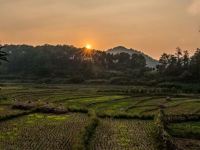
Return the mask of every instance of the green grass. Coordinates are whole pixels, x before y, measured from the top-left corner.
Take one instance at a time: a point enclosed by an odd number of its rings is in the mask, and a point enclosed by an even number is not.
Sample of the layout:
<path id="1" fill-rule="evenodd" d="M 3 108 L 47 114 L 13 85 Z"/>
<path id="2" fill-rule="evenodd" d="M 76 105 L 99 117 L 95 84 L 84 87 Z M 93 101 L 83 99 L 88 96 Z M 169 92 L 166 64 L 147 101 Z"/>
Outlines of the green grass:
<path id="1" fill-rule="evenodd" d="M 88 107 L 92 105 L 98 105 L 99 102 L 100 104 L 105 102 L 117 100 L 124 98 L 126 97 L 124 96 L 116 95 L 112 95 L 110 96 L 104 96 L 94 97 L 84 98 L 69 100 L 65 101 L 64 104 L 66 106 L 75 106 L 84 107 Z"/>
<path id="2" fill-rule="evenodd" d="M 146 121 L 134 120 L 130 121 L 124 120 L 120 120 L 104 119 L 100 125 L 97 128 L 90 146 L 92 150 L 99 149 L 139 149 L 156 150 L 157 148 L 154 139 L 155 141 L 154 134 L 154 127 L 153 121 Z"/>
<path id="3" fill-rule="evenodd" d="M 193 95 L 192 99 L 189 94 L 188 97 L 185 93 L 183 96 L 175 97 L 172 96 L 171 101 L 166 101 L 165 96 L 150 96 L 143 94 L 137 95 L 137 93 L 134 95 L 126 91 L 131 91 L 131 89 L 138 89 L 143 87 L 121 86 L 87 85 L 42 85 L 24 84 L 20 85 L 13 84 L 9 84 L 1 87 L 0 100 L 0 105 L 12 104 L 15 101 L 29 102 L 28 101 L 40 103 L 50 103 L 56 106 L 62 105 L 67 108 L 71 107 L 93 109 L 98 112 L 126 112 L 134 114 L 146 115 L 151 114 L 156 114 L 159 107 L 159 105 L 166 105 L 166 114 L 181 114 L 200 113 L 200 100 Z"/>
<path id="4" fill-rule="evenodd" d="M 170 124 L 169 129 L 170 132 L 173 136 L 186 138 L 190 137 L 191 138 L 195 138 L 200 139 L 200 121 L 198 122 L 190 122 L 180 123 L 176 123 Z"/>
<path id="5" fill-rule="evenodd" d="M 200 140 L 195 139 L 181 138 L 175 138 L 175 141 L 174 139 L 176 146 L 179 148 L 177 149 L 186 150 L 199 150 L 200 148 Z"/>
<path id="6" fill-rule="evenodd" d="M 178 103 L 171 105 L 170 104 L 166 110 L 166 113 L 171 114 L 189 114 L 196 113 L 200 113 L 199 110 L 200 112 L 200 100 L 189 100 L 185 101 L 179 102 Z"/>
<path id="7" fill-rule="evenodd" d="M 125 111 L 127 108 L 128 107 L 131 105 L 135 104 L 137 102 L 138 98 L 124 98 L 126 99 L 122 99 L 115 101 L 107 101 L 93 106 L 90 108 L 96 109 L 98 111 L 110 110 L 121 111 Z"/>
<path id="8" fill-rule="evenodd" d="M 1 87 L 0 96 L 0 117 L 9 116 L 14 116 L 10 118 L 0 121 L 0 148 L 7 149 L 19 149 L 20 146 L 26 149 L 72 149 L 72 146 L 77 143 L 80 136 L 81 130 L 87 126 L 89 121 L 87 115 L 80 112 L 86 113 L 91 110 L 101 116 L 100 122 L 89 141 L 89 147 L 93 149 L 148 149 L 152 150 L 157 149 L 156 147 L 154 133 L 155 129 L 155 125 L 153 121 L 153 115 L 157 114 L 160 106 L 165 106 L 165 113 L 169 115 L 171 114 L 176 115 L 197 113 L 200 113 L 200 102 L 199 95 L 192 94 L 183 94 L 172 96 L 170 101 L 166 101 L 167 94 L 161 96 L 159 94 L 150 95 L 142 93 L 134 93 L 130 90 L 140 91 L 140 87 L 143 90 L 148 87 L 121 86 L 101 85 L 57 85 L 9 84 Z M 71 112 L 77 112 L 77 113 L 61 115 L 49 114 L 30 114 L 16 116 L 25 111 L 12 109 L 12 105 L 18 102 L 22 102 L 25 104 L 32 104 L 36 107 L 41 106 L 45 106 L 53 108 L 67 108 Z M 200 122 L 189 122 L 185 123 L 172 124 L 168 127 L 173 136 L 181 137 L 194 138 L 198 139 L 200 132 Z"/>
<path id="9" fill-rule="evenodd" d="M 87 125 L 87 116 L 77 114 L 61 115 L 54 115 L 34 114 L 23 116 L 23 117 L 7 121 L 1 122 L 0 135 L 0 147 L 3 149 L 53 149 L 72 149 L 73 145 L 77 142 L 76 139 L 78 139 L 79 134 L 83 128 Z"/>

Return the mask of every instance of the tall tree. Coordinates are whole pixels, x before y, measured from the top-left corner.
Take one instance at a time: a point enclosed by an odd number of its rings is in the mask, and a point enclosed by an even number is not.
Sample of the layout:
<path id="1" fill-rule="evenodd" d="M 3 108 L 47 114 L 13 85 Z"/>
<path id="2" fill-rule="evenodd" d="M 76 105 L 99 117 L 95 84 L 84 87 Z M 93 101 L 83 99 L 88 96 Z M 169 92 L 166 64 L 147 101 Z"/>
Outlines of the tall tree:
<path id="1" fill-rule="evenodd" d="M 160 74 L 164 74 L 167 67 L 168 67 L 169 63 L 169 57 L 171 56 L 167 55 L 169 54 L 163 53 L 160 58 L 159 61 L 159 66 L 158 64 L 157 69 Z"/>
<path id="2" fill-rule="evenodd" d="M 183 67 L 185 69 L 183 70 L 188 69 L 190 60 L 189 54 L 187 50 L 186 49 L 183 53 L 183 60 L 182 58 L 183 62 Z"/>
<path id="3" fill-rule="evenodd" d="M 0 63 L 1 65 L 1 61 L 8 61 L 7 56 L 8 54 L 2 50 L 3 48 L 3 46 L 0 46 Z"/>
<path id="4" fill-rule="evenodd" d="M 200 79 L 200 49 L 198 48 L 195 53 L 191 58 L 190 68 L 192 73 L 195 78 Z"/>

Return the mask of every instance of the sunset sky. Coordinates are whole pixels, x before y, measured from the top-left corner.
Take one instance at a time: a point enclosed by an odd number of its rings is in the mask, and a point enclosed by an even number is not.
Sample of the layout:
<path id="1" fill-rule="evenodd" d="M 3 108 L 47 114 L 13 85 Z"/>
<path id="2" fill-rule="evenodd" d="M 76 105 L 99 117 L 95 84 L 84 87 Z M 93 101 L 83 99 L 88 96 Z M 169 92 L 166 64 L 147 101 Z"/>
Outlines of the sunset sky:
<path id="1" fill-rule="evenodd" d="M 183 49 L 188 49 L 192 53 L 198 47 L 200 47 L 200 0 L 0 0 L 0 44 L 10 43 L 15 44 L 30 44 L 35 45 L 48 43 L 49 44 L 65 44 L 74 45 L 81 48 L 87 44 L 91 44 L 96 49 L 105 50 L 120 45 L 140 50 L 147 54 L 148 54 L 157 59 L 164 52 L 173 53 L 177 45 Z"/>

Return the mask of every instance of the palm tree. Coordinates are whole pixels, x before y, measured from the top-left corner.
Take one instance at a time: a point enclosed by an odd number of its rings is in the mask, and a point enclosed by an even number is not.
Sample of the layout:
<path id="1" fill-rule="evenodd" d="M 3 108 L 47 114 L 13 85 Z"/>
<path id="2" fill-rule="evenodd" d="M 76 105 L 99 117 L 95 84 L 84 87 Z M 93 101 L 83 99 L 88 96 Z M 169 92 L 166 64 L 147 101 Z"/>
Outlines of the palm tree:
<path id="1" fill-rule="evenodd" d="M 1 65 L 1 61 L 8 61 L 7 56 L 8 54 L 6 52 L 2 51 L 3 47 L 4 46 L 0 46 L 0 63 Z"/>

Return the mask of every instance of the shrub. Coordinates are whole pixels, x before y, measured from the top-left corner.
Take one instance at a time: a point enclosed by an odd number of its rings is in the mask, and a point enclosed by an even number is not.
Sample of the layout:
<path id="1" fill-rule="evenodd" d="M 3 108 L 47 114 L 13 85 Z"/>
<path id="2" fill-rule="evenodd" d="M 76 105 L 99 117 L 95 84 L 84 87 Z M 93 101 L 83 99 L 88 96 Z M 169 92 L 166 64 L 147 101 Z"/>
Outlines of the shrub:
<path id="1" fill-rule="evenodd" d="M 84 82 L 84 78 L 80 76 L 77 76 L 73 77 L 69 79 L 69 83 L 75 83 L 73 84 L 83 83 Z"/>
<path id="2" fill-rule="evenodd" d="M 28 110 L 36 108 L 36 104 L 32 103 L 26 103 L 18 102 L 14 104 L 13 103 L 12 108 L 15 109 Z"/>
<path id="3" fill-rule="evenodd" d="M 87 80 L 86 83 L 89 84 L 108 84 L 110 82 L 108 80 L 102 79 L 98 79 L 94 80 Z"/>
<path id="4" fill-rule="evenodd" d="M 56 108 L 51 106 L 45 105 L 46 106 L 42 106 L 37 108 L 36 109 L 37 112 L 46 113 L 62 114 L 68 113 L 68 110 L 63 108 Z"/>
<path id="5" fill-rule="evenodd" d="M 169 123 L 177 123 L 191 121 L 200 121 L 200 114 L 183 114 L 179 115 L 167 115 L 166 118 Z"/>
<path id="6" fill-rule="evenodd" d="M 87 108 L 79 107 L 71 106 L 66 108 L 69 110 L 67 111 L 71 112 L 75 112 L 84 113 L 88 113 L 88 109 Z"/>
<path id="7" fill-rule="evenodd" d="M 130 80 L 129 78 L 123 77 L 115 77 L 110 79 L 110 84 L 117 85 L 129 85 L 131 81 Z"/>

